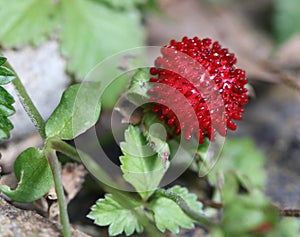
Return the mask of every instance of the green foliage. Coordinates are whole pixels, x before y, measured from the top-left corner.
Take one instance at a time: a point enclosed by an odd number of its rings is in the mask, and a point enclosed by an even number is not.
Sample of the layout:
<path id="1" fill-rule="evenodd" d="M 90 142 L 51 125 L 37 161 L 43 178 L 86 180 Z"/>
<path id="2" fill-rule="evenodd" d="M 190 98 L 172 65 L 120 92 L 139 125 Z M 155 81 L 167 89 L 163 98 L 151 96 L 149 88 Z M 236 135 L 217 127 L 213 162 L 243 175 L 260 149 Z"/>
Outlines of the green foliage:
<path id="1" fill-rule="evenodd" d="M 39 150 L 35 148 L 29 148 L 22 152 L 17 158 L 14 165 L 14 172 L 19 182 L 17 187 L 15 190 L 11 190 L 7 185 L 0 186 L 0 190 L 10 198 L 14 200 L 20 202 L 31 202 L 40 198 L 53 186 L 53 178 L 51 170 L 47 160 L 43 151 Z"/>
<path id="2" fill-rule="evenodd" d="M 150 74 L 144 70 L 143 69 L 139 69 L 133 76 L 131 80 L 131 81 L 127 95 L 127 98 L 133 103 L 137 105 L 140 105 L 149 101 L 149 96 L 147 93 L 150 87 L 149 81 L 150 77 Z"/>
<path id="3" fill-rule="evenodd" d="M 0 9 L 0 18 L 6 20 L 2 20 L 1 24 L 0 33 L 0 39 L 1 43 L 11 46 L 20 46 L 29 43 L 38 44 L 45 40 L 52 32 L 55 28 L 57 24 L 59 15 L 57 3 L 53 3 L 56 1 L 42 0 L 12 0 L 10 1 L 0 0 L 0 5 L 2 6 Z"/>
<path id="4" fill-rule="evenodd" d="M 298 0 L 286 0 L 284 1 L 280 0 L 276 0 L 275 3 L 275 13 L 273 22 L 274 22 L 275 33 L 279 42 L 282 42 L 288 39 L 293 35 L 296 33 L 300 33 L 300 29 L 299 25 L 300 19 L 300 1 Z"/>
<path id="5" fill-rule="evenodd" d="M 282 219 L 278 225 L 269 233 L 268 237 L 291 237 L 298 236 L 299 234 L 300 226 L 300 222 L 298 219 L 290 218 L 284 218 L 286 219 Z"/>
<path id="6" fill-rule="evenodd" d="M 193 228 L 194 224 L 193 220 L 188 217 L 175 202 L 165 197 L 158 197 L 151 202 L 148 208 L 153 212 L 154 219 L 157 227 L 160 231 L 165 232 L 167 229 L 174 233 L 179 233 L 180 227 L 187 228 Z M 179 186 L 175 186 L 169 189 L 168 190 L 181 196 L 194 211 L 201 213 L 202 211 L 202 204 L 197 201 L 197 195 L 189 193 L 187 189 Z"/>
<path id="7" fill-rule="evenodd" d="M 281 222 L 279 218 L 278 211 L 260 190 L 255 189 L 244 191 L 242 194 L 239 190 L 240 185 L 238 177 L 232 173 L 226 173 L 225 178 L 225 183 L 222 188 L 223 206 L 224 204 L 222 224 L 212 230 L 210 236 L 213 237 L 241 236 L 242 237 L 268 237 L 277 236 L 275 237 L 285 236 L 289 237 L 298 236 L 299 223 L 291 222 L 287 221 Z M 287 228 L 290 228 L 287 232 Z"/>
<path id="8" fill-rule="evenodd" d="M 95 124 L 99 117 L 101 108 L 99 95 L 99 83 L 83 83 L 70 86 L 63 94 L 60 103 L 50 117 L 46 124 L 45 128 L 47 137 L 52 137 L 57 136 L 62 139 L 70 140 L 76 137 L 88 129 Z"/>
<path id="9" fill-rule="evenodd" d="M 264 154 L 256 148 L 254 143 L 251 139 L 247 138 L 242 138 L 238 139 L 227 139 L 224 146 L 220 157 L 216 165 L 208 175 L 208 178 L 211 184 L 217 184 L 218 176 L 223 173 L 223 174 L 229 171 L 235 171 L 242 183 L 245 185 L 249 184 L 261 187 L 263 187 L 266 179 L 266 175 L 263 167 L 265 160 Z"/>
<path id="10" fill-rule="evenodd" d="M 121 142 L 121 149 L 124 155 L 120 157 L 121 164 L 121 168 L 124 174 L 123 176 L 126 181 L 133 185 L 138 193 L 139 193 L 143 200 L 147 200 L 158 186 L 167 168 L 157 153 L 153 151 L 147 143 L 146 139 L 143 135 L 139 128 L 131 125 L 125 132 L 125 142 Z"/>
<path id="11" fill-rule="evenodd" d="M 162 122 L 158 119 L 156 114 L 151 113 L 151 114 L 148 113 L 144 115 L 143 119 L 144 131 L 144 135 L 146 136 L 148 143 L 148 145 L 152 147 L 153 150 L 157 153 L 164 163 L 165 165 L 166 163 L 167 165 L 170 154 L 170 149 L 168 144 L 166 141 L 167 136 L 165 128 Z"/>
<path id="12" fill-rule="evenodd" d="M 126 208 L 121 204 L 117 198 L 110 194 L 106 194 L 105 199 L 99 199 L 96 204 L 92 206 L 91 211 L 88 215 L 88 218 L 94 220 L 97 225 L 101 226 L 105 226 L 109 225 L 109 235 L 114 236 L 118 235 L 124 232 L 128 235 L 132 235 L 135 231 L 139 233 L 143 232 L 143 227 L 138 217 L 137 212 L 141 208 L 141 204 L 131 199 L 126 199 Z"/>
<path id="13" fill-rule="evenodd" d="M 227 232 L 234 236 L 253 230 L 257 227 L 264 223 L 269 223 L 274 226 L 279 220 L 278 211 L 272 206 L 270 202 L 260 190 L 254 189 L 245 194 L 239 194 L 239 185 L 238 180 L 233 174 L 227 173 L 225 177 L 225 183 L 222 192 L 224 208 L 223 225 L 225 234 Z M 237 225 L 234 221 L 238 219 L 240 223 Z"/>
<path id="14" fill-rule="evenodd" d="M 128 75 L 125 73 L 120 76 L 112 81 L 110 85 L 107 87 L 105 89 L 101 97 L 101 102 L 103 109 L 108 109 L 113 108 L 120 97 L 120 96 L 124 91 L 125 90 L 128 83 Z"/>
<path id="15" fill-rule="evenodd" d="M 10 130 L 14 129 L 13 128 L 13 125 L 8 118 L 10 116 L 14 114 L 15 113 L 15 109 L 12 105 L 14 102 L 14 98 L 1 86 L 0 87 L 0 142 L 4 139 L 8 138 L 10 135 Z M 0 85 L 6 84 L 10 82 L 14 79 L 14 73 L 4 66 L 2 65 L 6 62 L 6 58 L 2 57 L 0 57 Z"/>
<path id="16" fill-rule="evenodd" d="M 3 19 L 0 30 L 0 43 L 7 46 L 16 47 L 31 43 L 37 45 L 54 34 L 58 36 L 62 53 L 68 60 L 67 69 L 79 78 L 85 77 L 90 70 L 103 60 L 108 57 L 123 50 L 143 45 L 145 38 L 145 33 L 141 23 L 141 14 L 135 7 L 145 2 L 142 0 L 128 0 L 124 1 L 116 0 L 112 1 L 100 0 L 96 1 L 90 0 L 63 0 L 59 1 L 43 0 L 13 0 L 8 3 L 3 0 L 0 0 L 0 4 L 5 7 L 0 7 L 0 18 Z M 117 98 L 126 85 L 122 80 L 122 84 L 118 83 L 113 86 L 103 100 L 103 105 L 107 108 L 112 108 L 116 100 L 111 98 Z M 123 9 L 121 12 L 119 8 Z"/>
<path id="17" fill-rule="evenodd" d="M 101 1 L 83 0 L 63 0 L 59 1 L 43 0 L 13 0 L 8 2 L 0 0 L 0 4 L 4 7 L 0 7 L 0 18 L 3 19 L 0 30 L 0 40 L 2 44 L 14 47 L 30 43 L 39 44 L 55 32 L 58 36 L 60 40 L 62 53 L 69 58 L 68 65 L 68 69 L 79 77 L 84 77 L 94 66 L 107 57 L 122 50 L 143 45 L 145 38 L 144 30 L 141 25 L 141 17 L 139 11 L 132 7 L 127 8 L 122 11 L 109 7 Z M 136 1 L 118 1 L 123 5 L 122 2 L 126 3 L 124 6 L 130 5 L 134 6 Z"/>
<path id="18" fill-rule="evenodd" d="M 72 72 L 76 72 L 78 76 L 82 77 L 97 64 L 107 57 L 122 50 L 134 47 L 140 46 L 144 40 L 144 32 L 140 24 L 140 16 L 138 12 L 134 10 L 131 10 L 119 12 L 98 3 L 88 0 L 63 0 L 64 4 L 63 13 L 65 20 L 64 30 L 62 32 L 61 38 L 62 50 L 70 59 L 68 67 Z"/>

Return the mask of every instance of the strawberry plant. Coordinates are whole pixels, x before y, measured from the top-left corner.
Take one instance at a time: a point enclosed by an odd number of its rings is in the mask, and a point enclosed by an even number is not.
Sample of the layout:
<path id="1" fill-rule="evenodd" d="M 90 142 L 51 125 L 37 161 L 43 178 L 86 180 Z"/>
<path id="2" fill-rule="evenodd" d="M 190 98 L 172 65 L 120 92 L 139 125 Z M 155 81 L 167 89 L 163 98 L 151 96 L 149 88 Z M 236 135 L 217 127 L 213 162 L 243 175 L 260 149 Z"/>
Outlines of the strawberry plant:
<path id="1" fill-rule="evenodd" d="M 247 82 L 245 71 L 236 67 L 236 57 L 220 44 L 209 39 L 190 38 L 184 37 L 181 42 L 173 40 L 161 49 L 162 56 L 157 55 L 154 67 L 143 68 L 132 64 L 133 72 L 121 76 L 128 80 L 128 89 L 123 95 L 123 104 L 130 104 L 129 108 L 121 104 L 118 109 L 130 115 L 126 118 L 128 123 L 120 146 L 122 154 L 119 158 L 120 165 L 116 168 L 122 176 L 116 178 L 113 170 L 97 163 L 93 157 L 79 147 L 70 145 L 67 141 L 76 140 L 90 131 L 100 118 L 103 95 L 110 82 L 121 79 L 118 64 L 104 64 L 103 68 L 116 77 L 107 78 L 109 74 L 95 74 L 81 83 L 75 84 L 66 89 L 59 104 L 47 121 L 44 121 L 30 99 L 17 74 L 10 70 L 5 58 L 1 58 L 0 77 L 1 86 L 12 81 L 18 93 L 22 104 L 44 141 L 44 146 L 40 149 L 31 147 L 22 152 L 17 158 L 14 165 L 14 172 L 19 182 L 17 188 L 13 190 L 6 185 L 0 186 L 0 191 L 13 200 L 20 202 L 31 202 L 40 198 L 54 185 L 58 198 L 60 217 L 64 236 L 71 236 L 69 221 L 61 178 L 60 162 L 57 156 L 58 151 L 78 162 L 82 162 L 94 177 L 102 182 L 101 186 L 106 191 L 106 195 L 95 203 L 87 217 L 93 220 L 96 225 L 108 226 L 109 235 L 114 236 L 124 233 L 128 235 L 145 232 L 150 236 L 162 236 L 170 232 L 177 234 L 181 228 L 191 229 L 199 225 L 208 230 L 208 235 L 213 237 L 238 236 L 286 236 L 295 236 L 300 226 L 293 220 L 280 221 L 280 210 L 273 205 L 260 188 L 264 187 L 265 176 L 263 170 L 263 154 L 255 150 L 254 144 L 246 139 L 226 142 L 219 161 L 219 149 L 223 144 L 228 129 L 234 130 L 237 126 L 232 120 L 241 120 L 248 97 L 246 86 Z M 213 189 L 211 201 L 215 205 L 208 205 L 186 187 L 172 184 L 187 168 L 200 175 L 196 179 L 206 179 Z M 1 139 L 7 138 L 12 127 L 8 117 L 14 113 L 13 99 L 4 88 L 0 87 L 1 105 Z M 131 8 L 115 1 L 110 3 L 122 8 Z M 39 41 L 35 32 L 30 40 Z M 139 111 L 139 115 L 132 123 L 135 111 Z M 92 2 L 79 8 L 92 7 Z M 19 10 L 26 9 L 26 0 Z M 76 0 L 76 4 L 83 4 L 83 1 Z M 88 140 L 90 145 L 97 140 Z M 72 15 L 70 9 L 64 8 Z"/>

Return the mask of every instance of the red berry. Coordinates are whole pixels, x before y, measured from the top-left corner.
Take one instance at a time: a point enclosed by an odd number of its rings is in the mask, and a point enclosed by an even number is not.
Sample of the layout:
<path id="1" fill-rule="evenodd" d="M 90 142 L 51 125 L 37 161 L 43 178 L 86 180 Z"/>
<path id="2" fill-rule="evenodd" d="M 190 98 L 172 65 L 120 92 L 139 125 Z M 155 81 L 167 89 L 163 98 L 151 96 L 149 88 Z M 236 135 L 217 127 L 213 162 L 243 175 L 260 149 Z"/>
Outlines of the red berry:
<path id="1" fill-rule="evenodd" d="M 175 126 L 175 131 L 178 135 L 183 129 L 185 138 L 189 140 L 194 133 L 200 143 L 204 143 L 204 137 L 208 137 L 211 141 L 215 139 L 216 131 L 222 136 L 226 136 L 227 128 L 235 130 L 237 125 L 231 120 L 242 120 L 243 106 L 247 103 L 248 97 L 247 90 L 245 86 L 248 81 L 244 71 L 237 68 L 235 64 L 237 60 L 233 54 L 229 52 L 227 48 L 222 48 L 218 42 L 213 42 L 208 38 L 200 40 L 196 36 L 192 39 L 185 37 L 180 41 L 171 40 L 170 45 L 164 46 L 161 50 L 162 56 L 157 58 L 155 62 L 155 67 L 150 68 L 150 73 L 157 76 L 150 79 L 150 83 L 154 83 L 152 89 L 147 92 L 151 95 L 150 101 L 156 103 L 153 109 L 158 115 L 159 119 L 166 120 L 168 125 L 171 127 Z"/>

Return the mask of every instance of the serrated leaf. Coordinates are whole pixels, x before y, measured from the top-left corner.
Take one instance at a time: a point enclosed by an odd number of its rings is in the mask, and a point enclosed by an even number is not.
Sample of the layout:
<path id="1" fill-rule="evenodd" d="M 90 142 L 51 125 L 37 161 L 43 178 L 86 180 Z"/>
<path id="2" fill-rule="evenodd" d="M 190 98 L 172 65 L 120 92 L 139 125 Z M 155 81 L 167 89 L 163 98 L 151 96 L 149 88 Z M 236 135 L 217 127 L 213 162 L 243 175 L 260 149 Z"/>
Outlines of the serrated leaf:
<path id="1" fill-rule="evenodd" d="M 2 19 L 0 31 L 0 42 L 10 46 L 20 46 L 28 43 L 32 43 L 36 45 L 40 43 L 47 38 L 57 25 L 57 21 L 59 9 L 57 7 L 58 3 L 56 1 L 46 0 L 12 0 L 8 1 L 4 0 L 0 0 L 0 19 Z"/>
<path id="2" fill-rule="evenodd" d="M 109 232 L 110 236 L 115 236 L 120 234 L 124 232 L 128 235 L 132 235 L 135 231 L 140 234 L 143 230 L 143 227 L 139 220 L 138 215 L 135 213 L 141 208 L 141 204 L 131 199 L 127 199 L 127 204 L 132 208 L 123 207 L 113 195 L 107 194 L 104 199 L 99 199 L 96 204 L 92 206 L 91 211 L 88 215 L 88 218 L 94 220 L 94 223 L 100 226 L 105 226 L 109 225 Z"/>
<path id="3" fill-rule="evenodd" d="M 0 66 L 4 64 L 7 60 L 5 57 L 0 56 Z"/>
<path id="4" fill-rule="evenodd" d="M 148 102 L 149 101 L 149 97 L 147 93 L 150 87 L 149 81 L 151 76 L 149 73 L 142 69 L 139 69 L 133 76 L 131 80 L 129 89 L 127 95 L 128 100 L 129 100 L 136 105 L 140 105 Z"/>
<path id="5" fill-rule="evenodd" d="M 46 193 L 48 192 L 50 188 L 54 185 L 52 173 L 47 159 L 46 158 L 44 152 L 35 148 L 29 148 L 22 152 L 17 158 L 14 165 L 14 172 L 16 177 L 19 181 L 17 188 L 15 190 L 11 190 L 7 185 L 0 186 L 0 190 L 6 195 L 15 201 L 20 202 L 31 202 L 40 198 Z"/>
<path id="6" fill-rule="evenodd" d="M 265 183 L 266 179 L 266 175 L 263 167 L 265 162 L 265 158 L 263 153 L 255 147 L 254 141 L 249 138 L 240 138 L 238 139 L 227 139 L 224 146 L 220 157 L 216 165 L 208 175 L 208 178 L 211 184 L 216 184 L 217 182 L 218 176 L 220 173 L 224 173 L 230 170 L 236 172 L 236 173 L 243 184 L 247 186 L 249 184 L 261 187 L 263 187 Z"/>
<path id="7" fill-rule="evenodd" d="M 63 0 L 64 8 L 63 7 L 64 19 L 64 29 L 61 36 L 61 45 L 63 53 L 70 58 L 68 66 L 69 70 L 76 73 L 76 76 L 83 77 L 95 66 L 107 57 L 126 49 L 141 46 L 144 40 L 144 32 L 140 22 L 140 16 L 138 11 L 132 10 L 124 11 L 120 12 L 93 1 L 81 0 L 75 0 L 71 1 L 67 0 Z"/>
<path id="8" fill-rule="evenodd" d="M 170 154 L 170 149 L 168 144 L 166 141 L 167 133 L 164 125 L 163 122 L 158 119 L 156 114 L 151 113 L 151 114 L 148 113 L 144 115 L 143 120 L 143 124 L 145 129 L 144 132 L 145 135 L 149 145 L 159 156 L 161 158 L 165 165 L 167 165 Z"/>
<path id="9" fill-rule="evenodd" d="M 15 101 L 12 95 L 11 95 L 2 87 L 0 87 L 0 104 L 5 105 L 5 104 L 10 105 L 14 103 Z"/>
<path id="10" fill-rule="evenodd" d="M 170 199 L 164 197 L 160 197 L 153 200 L 150 204 L 148 208 L 153 212 L 154 219 L 157 227 L 160 231 L 165 232 L 167 229 L 174 233 L 179 233 L 180 228 L 186 228 L 190 229 L 194 227 L 194 221 L 188 217 L 175 202 Z M 181 196 L 194 211 L 202 212 L 202 204 L 197 201 L 197 197 L 195 194 L 189 193 L 187 189 L 179 186 L 175 186 L 169 189 L 168 190 Z"/>
<path id="11" fill-rule="evenodd" d="M 7 68 L 3 66 L 0 66 L 0 85 L 3 85 L 8 83 L 12 81 L 15 77 L 13 72 Z"/>
<path id="12" fill-rule="evenodd" d="M 10 130 L 14 129 L 13 128 L 13 125 L 7 117 L 0 116 L 0 141 L 2 141 L 4 139 L 8 138 L 10 135 Z"/>
<path id="13" fill-rule="evenodd" d="M 69 87 L 63 94 L 61 100 L 59 104 L 50 117 L 46 124 L 45 129 L 47 137 L 51 137 L 56 136 L 60 137 L 61 139 L 70 140 L 76 137 L 84 132 L 96 123 L 99 117 L 101 108 L 99 94 L 99 83 L 87 83 L 77 84 Z"/>
<path id="14" fill-rule="evenodd" d="M 273 23 L 274 24 L 275 32 L 280 43 L 286 40 L 294 34 L 296 33 L 300 33 L 300 28 L 298 23 L 300 22 L 300 1 L 298 0 L 286 0 L 284 1 L 280 0 L 276 0 L 275 3 L 275 11 Z"/>
<path id="15" fill-rule="evenodd" d="M 14 103 L 14 99 L 1 85 L 0 87 L 0 142 L 4 139 L 8 138 L 10 136 L 10 132 L 13 128 L 12 124 L 7 117 L 12 116 L 15 112 L 15 108 L 11 105 Z M 14 79 L 14 73 L 3 65 L 6 61 L 6 58 L 2 57 L 0 57 L 0 85 L 6 84 L 10 82 Z"/>
<path id="16" fill-rule="evenodd" d="M 143 200 L 147 200 L 158 186 L 161 180 L 164 175 L 167 168 L 163 163 L 158 154 L 152 150 L 150 146 L 147 145 L 146 139 L 143 135 L 139 128 L 131 125 L 125 132 L 125 142 L 121 142 L 121 149 L 124 155 L 120 157 L 121 167 L 123 174 L 124 179 L 131 184 L 132 184 Z"/>
<path id="17" fill-rule="evenodd" d="M 2 65 L 8 60 L 4 57 L 1 57 L 0 55 L 0 85 L 3 85 L 8 83 L 12 81 L 15 77 L 14 73 L 11 70 L 4 66 Z"/>

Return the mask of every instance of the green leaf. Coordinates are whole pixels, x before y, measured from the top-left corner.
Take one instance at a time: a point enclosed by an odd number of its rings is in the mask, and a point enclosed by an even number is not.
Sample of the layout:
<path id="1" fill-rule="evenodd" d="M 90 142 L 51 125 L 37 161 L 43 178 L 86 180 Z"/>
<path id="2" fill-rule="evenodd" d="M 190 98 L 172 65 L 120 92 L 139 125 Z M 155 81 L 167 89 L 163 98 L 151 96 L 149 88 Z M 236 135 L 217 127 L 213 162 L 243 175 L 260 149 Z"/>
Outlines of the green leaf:
<path id="1" fill-rule="evenodd" d="M 115 105 L 118 100 L 121 96 L 124 90 L 125 90 L 128 83 L 128 75 L 126 74 L 124 74 L 113 80 L 111 84 L 106 88 L 105 89 L 101 97 L 101 103 L 103 108 L 105 109 L 109 109 L 114 108 Z"/>
<path id="2" fill-rule="evenodd" d="M 84 83 L 71 86 L 63 93 L 61 100 L 59 104 L 47 122 L 45 128 L 47 137 L 51 137 L 56 136 L 60 137 L 61 139 L 70 140 L 81 134 L 95 124 L 99 118 L 101 106 L 99 100 L 99 83 L 94 83 L 90 82 L 88 83 Z"/>
<path id="3" fill-rule="evenodd" d="M 58 15 L 58 10 L 56 1 L 46 0 L 12 0 L 8 1 L 4 0 L 0 0 L 0 5 L 2 6 L 0 9 L 0 19 L 2 19 L 1 23 L 0 34 L 0 39 L 1 43 L 11 46 L 20 46 L 28 43 L 32 43 L 37 45 L 47 38 L 57 25 Z"/>
<path id="4" fill-rule="evenodd" d="M 17 188 L 15 190 L 11 190 L 7 185 L 0 186 L 0 191 L 1 191 L 10 198 L 18 202 L 31 202 L 40 198 L 46 193 L 48 192 L 50 188 L 54 185 L 52 173 L 50 167 L 46 158 L 43 151 L 41 151 L 35 148 L 29 148 L 22 152 L 17 158 L 14 165 L 14 170 L 16 177 L 19 181 Z"/>
<path id="5" fill-rule="evenodd" d="M 2 87 L 0 87 L 0 104 L 3 105 L 10 105 L 14 103 L 15 101 L 12 95 L 11 95 Z"/>
<path id="6" fill-rule="evenodd" d="M 0 85 L 8 84 L 8 83 L 12 81 L 15 77 L 13 72 L 7 68 L 3 66 L 0 66 Z"/>
<path id="7" fill-rule="evenodd" d="M 282 42 L 286 40 L 296 33 L 300 33 L 300 29 L 299 25 L 300 19 L 300 1 L 298 0 L 286 0 L 284 1 L 280 0 L 276 0 L 275 3 L 275 11 L 273 23 L 274 24 L 275 32 L 279 42 Z"/>
<path id="8" fill-rule="evenodd" d="M 2 65 L 8 60 L 4 57 L 1 57 L 0 55 L 0 85 L 3 85 L 8 83 L 12 81 L 15 77 L 14 73 L 11 70 L 4 66 Z"/>
<path id="9" fill-rule="evenodd" d="M 149 97 L 147 93 L 150 87 L 150 85 L 149 81 L 151 76 L 150 73 L 142 69 L 139 69 L 133 76 L 131 80 L 129 89 L 127 94 L 127 98 L 133 103 L 137 105 L 140 105 L 148 102 L 149 101 Z"/>
<path id="10" fill-rule="evenodd" d="M 231 173 L 226 173 L 225 178 L 225 183 L 222 189 L 222 194 L 224 207 L 223 220 L 222 225 L 225 236 L 245 236 L 242 234 L 253 232 L 264 223 L 268 223 L 272 226 L 276 226 L 279 222 L 279 216 L 278 211 L 269 200 L 262 191 L 257 189 L 253 189 L 247 192 L 240 194 L 239 191 L 239 179 L 235 174 Z M 238 220 L 238 225 L 236 224 L 236 220 Z"/>
<path id="11" fill-rule="evenodd" d="M 144 41 L 144 31 L 141 26 L 139 13 L 135 10 L 121 11 L 117 11 L 94 1 L 80 0 L 63 0 L 64 29 L 61 36 L 61 45 L 63 53 L 70 58 L 68 68 L 70 71 L 75 72 L 78 77 L 83 77 L 95 66 L 107 57 L 124 50 L 142 45 Z"/>
<path id="12" fill-rule="evenodd" d="M 168 143 L 166 142 L 167 132 L 165 128 L 164 123 L 158 119 L 156 114 L 150 113 L 152 114 L 148 113 L 143 116 L 144 133 L 147 139 L 148 143 L 148 145 L 152 147 L 153 150 L 157 153 L 164 163 L 166 166 L 170 155 L 170 149 Z"/>
<path id="13" fill-rule="evenodd" d="M 240 236 L 245 237 L 291 237 L 299 235 L 299 220 L 287 219 L 280 220 L 278 211 L 262 191 L 255 189 L 248 190 L 247 192 L 239 192 L 239 185 L 240 187 L 239 178 L 233 173 L 225 173 L 225 183 L 221 190 L 224 205 L 222 222 L 220 225 L 214 226 L 209 236 L 214 237 Z"/>
<path id="14" fill-rule="evenodd" d="M 88 215 L 88 218 L 94 220 L 94 223 L 100 226 L 105 226 L 109 225 L 109 235 L 114 236 L 118 235 L 124 232 L 128 235 L 132 235 L 135 231 L 140 234 L 143 230 L 143 227 L 138 217 L 140 217 L 135 213 L 141 208 L 141 204 L 131 199 L 126 200 L 127 204 L 127 208 L 120 204 L 117 198 L 110 194 L 106 194 L 104 199 L 99 199 L 96 204 L 92 206 L 91 211 Z"/>
<path id="15" fill-rule="evenodd" d="M 187 216 L 175 202 L 167 198 L 163 197 L 160 197 L 153 200 L 150 204 L 148 208 L 153 212 L 154 219 L 157 227 L 160 231 L 165 232 L 167 229 L 174 233 L 179 233 L 180 227 L 186 228 L 190 229 L 194 227 L 194 223 L 192 219 Z M 198 212 L 202 212 L 202 204 L 197 201 L 197 197 L 195 194 L 189 193 L 187 189 L 179 186 L 175 186 L 168 190 L 181 196 L 188 204 L 193 210 Z"/>
<path id="16" fill-rule="evenodd" d="M 1 85 L 0 87 L 0 142 L 4 139 L 8 138 L 10 136 L 10 132 L 13 128 L 12 124 L 7 117 L 12 116 L 15 112 L 15 108 L 11 105 L 14 103 L 14 99 Z M 0 57 L 0 85 L 6 84 L 10 82 L 14 79 L 14 73 L 3 65 L 6 61 L 6 58 L 2 57 Z"/>
<path id="17" fill-rule="evenodd" d="M 281 220 L 274 230 L 269 233 L 268 234 L 266 237 L 294 237 L 299 235 L 300 226 L 300 222 L 298 219 L 288 218 L 286 219 Z"/>
<path id="18" fill-rule="evenodd" d="M 216 165 L 208 175 L 210 183 L 215 184 L 217 183 L 218 177 L 219 174 L 224 173 L 228 171 L 234 171 L 238 176 L 244 185 L 252 184 L 256 186 L 263 187 L 265 183 L 266 179 L 266 175 L 263 167 L 265 162 L 265 157 L 263 153 L 255 147 L 254 141 L 249 138 L 240 138 L 238 139 L 227 139 L 224 146 L 220 157 Z"/>
<path id="19" fill-rule="evenodd" d="M 4 139 L 9 138 L 10 134 L 10 130 L 14 129 L 13 128 L 13 125 L 7 117 L 0 116 L 0 141 L 2 141 Z"/>
<path id="20" fill-rule="evenodd" d="M 158 186 L 167 168 L 163 163 L 158 154 L 152 150 L 150 146 L 147 145 L 146 139 L 143 135 L 139 128 L 131 125 L 125 132 L 125 142 L 121 142 L 121 149 L 124 155 L 120 157 L 121 164 L 121 168 L 123 172 L 123 176 L 126 181 L 133 185 L 143 200 L 147 200 Z"/>

